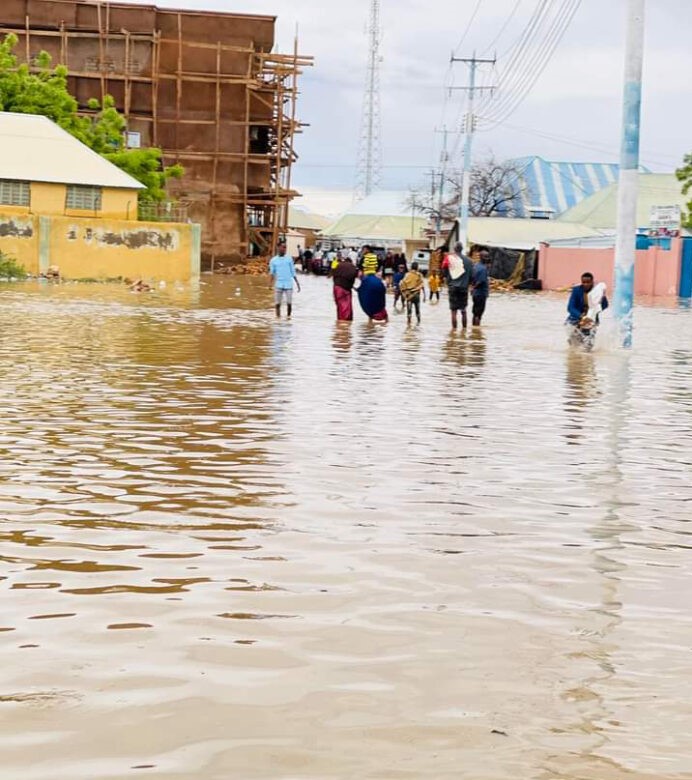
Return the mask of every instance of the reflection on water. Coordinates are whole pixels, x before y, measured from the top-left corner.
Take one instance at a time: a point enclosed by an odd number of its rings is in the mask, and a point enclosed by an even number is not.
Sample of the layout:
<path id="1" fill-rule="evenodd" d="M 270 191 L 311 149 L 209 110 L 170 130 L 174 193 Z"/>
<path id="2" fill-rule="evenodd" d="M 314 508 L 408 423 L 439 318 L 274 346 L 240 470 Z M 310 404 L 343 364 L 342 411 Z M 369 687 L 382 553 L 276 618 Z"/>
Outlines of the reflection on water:
<path id="1" fill-rule="evenodd" d="M 292 323 L 275 321 L 265 280 L 207 279 L 196 292 L 172 289 L 141 297 L 109 286 L 0 287 L 0 415 L 0 575 L 4 596 L 0 628 L 5 672 L 0 697 L 2 777 L 30 780 L 113 780 L 144 773 L 161 778 L 539 778 L 660 779 L 690 777 L 689 647 L 690 505 L 692 317 L 686 309 L 640 309 L 633 354 L 624 357 L 603 347 L 588 355 L 567 350 L 562 335 L 563 300 L 546 296 L 492 296 L 484 329 L 450 335 L 445 307 L 424 306 L 422 326 L 408 329 L 400 316 L 386 325 L 337 325 L 326 280 L 306 280 Z"/>

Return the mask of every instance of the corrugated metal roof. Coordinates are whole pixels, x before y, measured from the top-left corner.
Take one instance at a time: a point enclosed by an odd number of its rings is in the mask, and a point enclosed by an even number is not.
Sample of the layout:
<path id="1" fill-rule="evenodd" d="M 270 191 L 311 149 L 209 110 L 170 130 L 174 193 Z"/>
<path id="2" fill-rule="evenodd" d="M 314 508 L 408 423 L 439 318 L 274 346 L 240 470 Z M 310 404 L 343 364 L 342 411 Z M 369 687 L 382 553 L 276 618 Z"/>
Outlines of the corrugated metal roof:
<path id="1" fill-rule="evenodd" d="M 320 231 L 330 223 L 329 219 L 323 216 L 307 210 L 302 209 L 298 207 L 289 206 L 288 221 L 289 228 L 301 228 L 307 230 Z"/>
<path id="2" fill-rule="evenodd" d="M 368 215 L 353 214 L 347 213 L 323 229 L 322 234 L 326 236 L 338 237 L 344 240 L 348 239 L 358 242 L 378 239 L 391 241 L 409 239 L 419 239 L 424 237 L 424 231 L 427 224 L 427 218 L 418 217 L 374 214 Z"/>
<path id="3" fill-rule="evenodd" d="M 480 244 L 518 249 L 534 249 L 542 242 L 563 239 L 599 235 L 599 231 L 585 225 L 551 220 L 523 219 L 512 219 L 497 217 L 477 217 L 469 219 L 469 237 L 472 242 Z M 427 222 L 424 217 L 368 215 L 346 214 L 324 229 L 322 235 L 337 237 L 347 241 L 390 240 L 419 239 L 423 237 Z"/>
<path id="4" fill-rule="evenodd" d="M 496 218 L 490 217 L 478 217 L 469 219 L 469 239 L 474 243 L 485 245 L 525 250 L 537 248 L 541 242 L 550 242 L 554 240 L 598 235 L 598 231 L 581 224 L 565 223 L 554 220 Z"/>
<path id="5" fill-rule="evenodd" d="M 4 179 L 134 189 L 145 189 L 142 184 L 90 149 L 45 116 L 0 112 L 0 178 Z"/>
<path id="6" fill-rule="evenodd" d="M 658 206 L 679 205 L 686 211 L 686 197 L 682 194 L 681 185 L 674 174 L 658 174 L 644 173 L 639 175 L 639 188 L 637 208 L 637 220 L 639 228 L 646 228 L 649 224 L 651 207 Z M 564 223 L 579 223 L 601 230 L 615 229 L 617 220 L 617 185 L 614 184 L 594 194 L 560 216 L 558 221 Z"/>
<path id="7" fill-rule="evenodd" d="M 521 204 L 515 206 L 518 217 L 528 217 L 532 210 L 551 209 L 555 214 L 560 214 L 570 209 L 583 200 L 617 182 L 619 166 L 613 163 L 593 163 L 554 161 L 549 161 L 537 156 L 529 156 L 508 161 L 520 171 L 525 187 L 525 192 Z"/>

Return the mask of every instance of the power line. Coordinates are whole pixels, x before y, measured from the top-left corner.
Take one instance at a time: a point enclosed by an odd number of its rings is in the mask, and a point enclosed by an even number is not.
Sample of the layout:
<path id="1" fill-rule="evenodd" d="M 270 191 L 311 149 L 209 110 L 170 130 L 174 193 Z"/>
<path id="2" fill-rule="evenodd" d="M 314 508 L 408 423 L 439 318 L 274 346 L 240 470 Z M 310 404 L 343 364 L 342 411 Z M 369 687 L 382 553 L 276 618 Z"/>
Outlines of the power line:
<path id="1" fill-rule="evenodd" d="M 517 76 L 513 80 L 507 93 L 501 100 L 499 105 L 494 106 L 491 110 L 491 115 L 499 115 L 510 106 L 513 106 L 507 115 L 513 111 L 530 91 L 546 67 L 570 23 L 580 4 L 581 0 L 564 0 L 561 7 L 546 32 L 543 40 L 527 58 Z"/>
<path id="2" fill-rule="evenodd" d="M 467 26 L 459 42 L 454 50 L 454 54 L 458 53 L 467 38 L 473 23 L 478 13 L 482 4 L 483 0 L 477 0 L 477 3 L 467 25 Z"/>
<path id="3" fill-rule="evenodd" d="M 499 95 L 510 94 L 529 70 L 529 62 L 541 48 L 541 31 L 545 22 L 549 21 L 551 12 L 556 0 L 541 0 L 525 29 L 522 37 L 513 51 L 507 64 L 502 71 L 498 81 Z"/>
<path id="4" fill-rule="evenodd" d="M 550 8 L 548 2 L 554 2 L 554 0 L 539 0 L 539 1 L 534 11 L 516 43 L 512 46 L 504 56 L 511 55 L 505 69 L 504 73 L 499 80 L 498 86 L 504 86 L 507 77 L 507 73 L 511 74 L 515 66 L 515 63 L 519 62 L 524 52 L 528 50 L 533 38 Z"/>
<path id="5" fill-rule="evenodd" d="M 516 14 L 523 1 L 524 0 L 516 0 L 514 7 L 506 19 L 500 30 L 488 45 L 482 54 L 487 54 L 501 38 Z"/>
<path id="6" fill-rule="evenodd" d="M 614 147 L 586 142 L 570 137 L 547 132 L 534 128 L 529 128 L 517 125 L 507 122 L 502 122 L 500 126 L 516 131 L 558 142 L 567 145 L 617 157 L 619 151 Z M 671 161 L 679 161 L 679 157 L 672 155 L 668 155 L 657 151 L 652 154 L 642 153 L 642 162 L 664 167 L 670 167 L 671 163 L 663 160 L 666 156 Z"/>
<path id="7" fill-rule="evenodd" d="M 528 57 L 519 74 L 513 81 L 512 87 L 488 113 L 485 118 L 497 123 L 507 118 L 518 108 L 533 88 L 547 66 L 581 4 L 581 0 L 565 0 L 546 32 L 542 42 L 537 48 L 533 54 Z"/>

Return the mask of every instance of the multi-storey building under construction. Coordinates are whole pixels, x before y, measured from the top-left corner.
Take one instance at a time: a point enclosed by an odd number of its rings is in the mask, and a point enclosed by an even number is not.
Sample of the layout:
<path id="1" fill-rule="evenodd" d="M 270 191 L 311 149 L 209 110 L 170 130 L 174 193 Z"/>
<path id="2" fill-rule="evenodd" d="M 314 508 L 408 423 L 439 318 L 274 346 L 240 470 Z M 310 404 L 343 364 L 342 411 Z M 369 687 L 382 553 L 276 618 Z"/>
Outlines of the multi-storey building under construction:
<path id="1" fill-rule="evenodd" d="M 69 70 L 69 88 L 86 114 L 89 100 L 111 94 L 126 119 L 131 142 L 162 147 L 166 164 L 180 163 L 185 169 L 184 178 L 170 182 L 172 196 L 187 208 L 189 218 L 203 224 L 203 257 L 208 263 L 254 252 L 267 253 L 286 227 L 288 204 L 296 193 L 291 188 L 291 165 L 295 161 L 294 136 L 301 128 L 296 118 L 297 78 L 311 59 L 299 56 L 296 49 L 287 55 L 273 53 L 275 17 L 172 9 L 95 0 L 2 0 L 0 7 L 0 34 L 14 33 L 20 38 L 15 53 L 30 64 L 43 49 Z"/>

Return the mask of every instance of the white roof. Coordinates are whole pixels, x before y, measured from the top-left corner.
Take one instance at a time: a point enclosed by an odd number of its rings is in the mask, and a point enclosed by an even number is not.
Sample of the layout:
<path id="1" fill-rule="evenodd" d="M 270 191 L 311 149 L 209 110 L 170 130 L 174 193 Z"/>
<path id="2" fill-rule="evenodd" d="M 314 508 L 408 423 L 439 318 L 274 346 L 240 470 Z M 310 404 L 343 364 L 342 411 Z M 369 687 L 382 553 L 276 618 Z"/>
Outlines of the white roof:
<path id="1" fill-rule="evenodd" d="M 469 237 L 472 242 L 485 245 L 525 250 L 535 249 L 543 242 L 551 243 L 556 240 L 588 237 L 599 235 L 599 230 L 577 223 L 567 223 L 550 219 L 537 219 L 490 217 L 470 217 L 469 222 Z"/>
<path id="2" fill-rule="evenodd" d="M 98 186 L 115 188 L 144 189 L 144 185 L 90 149 L 45 116 L 0 112 L 0 179 Z"/>

